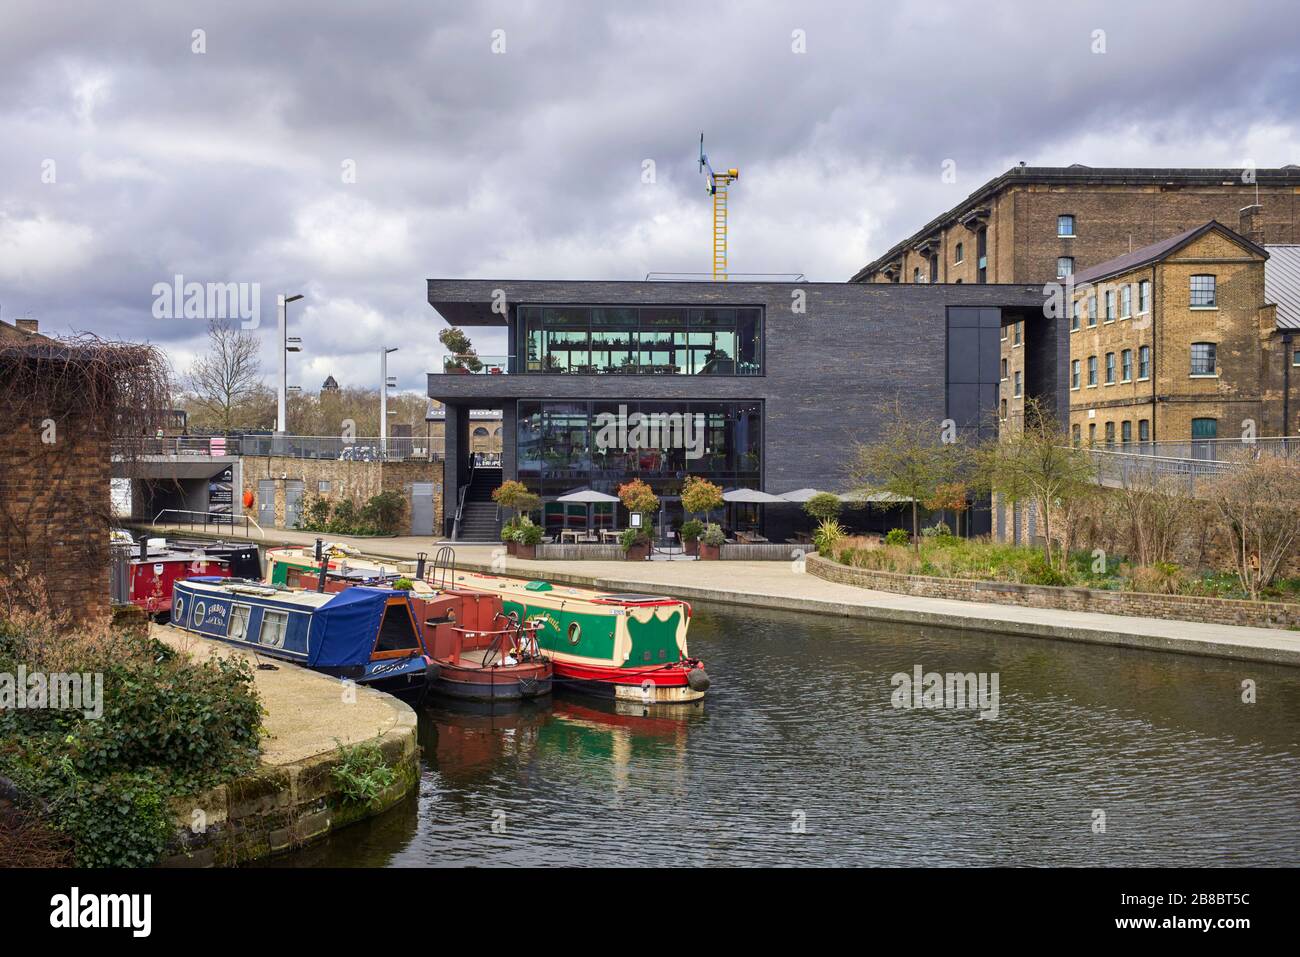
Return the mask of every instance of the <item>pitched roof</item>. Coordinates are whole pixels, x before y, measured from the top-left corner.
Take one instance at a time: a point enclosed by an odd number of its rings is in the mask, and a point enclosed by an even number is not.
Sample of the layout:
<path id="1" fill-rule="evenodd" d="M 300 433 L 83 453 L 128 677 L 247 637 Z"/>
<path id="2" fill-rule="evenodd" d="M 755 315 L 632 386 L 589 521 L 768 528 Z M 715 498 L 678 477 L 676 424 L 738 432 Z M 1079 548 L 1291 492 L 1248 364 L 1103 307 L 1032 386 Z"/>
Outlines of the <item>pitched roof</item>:
<path id="1" fill-rule="evenodd" d="M 37 332 L 33 332 L 18 328 L 15 324 L 11 326 L 8 322 L 0 321 L 0 345 L 8 346 L 15 345 L 23 345 L 52 342 L 49 338 Z"/>
<path id="2" fill-rule="evenodd" d="M 1266 258 L 1269 254 L 1267 250 L 1214 220 L 1208 222 L 1165 239 L 1103 262 L 1073 275 L 1075 284 L 1090 283 L 1127 272 L 1145 265 L 1162 260 L 1194 240 L 1211 231 L 1218 231 L 1247 249 Z"/>
<path id="3" fill-rule="evenodd" d="M 1277 305 L 1277 328 L 1300 329 L 1300 245 L 1279 244 L 1265 246 L 1270 256 L 1265 266 L 1265 301 Z"/>

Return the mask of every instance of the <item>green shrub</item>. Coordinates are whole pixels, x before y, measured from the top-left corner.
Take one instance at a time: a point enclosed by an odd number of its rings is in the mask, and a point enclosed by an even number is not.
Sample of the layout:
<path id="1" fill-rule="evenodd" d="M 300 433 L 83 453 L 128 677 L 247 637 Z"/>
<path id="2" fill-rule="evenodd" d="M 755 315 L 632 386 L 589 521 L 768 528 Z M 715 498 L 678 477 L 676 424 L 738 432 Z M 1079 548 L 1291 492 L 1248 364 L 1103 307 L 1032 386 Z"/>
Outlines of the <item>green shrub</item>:
<path id="1" fill-rule="evenodd" d="M 257 764 L 262 714 L 249 664 L 242 659 L 215 658 L 195 662 L 142 633 L 96 628 L 70 630 L 51 616 L 13 613 L 0 624 L 0 672 L 13 673 L 20 663 L 33 671 L 102 675 L 102 716 L 88 719 L 82 711 L 51 709 L 0 710 L 0 774 L 12 779 L 22 792 L 46 808 L 46 823 L 71 840 L 73 857 L 79 866 L 146 866 L 155 863 L 174 833 L 168 800 L 196 793 L 252 770 Z"/>
<path id="2" fill-rule="evenodd" d="M 711 547 L 719 547 L 726 543 L 725 535 L 721 526 L 716 523 L 708 523 L 705 527 L 700 539 L 702 543 Z"/>
<path id="3" fill-rule="evenodd" d="M 1049 564 L 1041 553 L 1036 553 L 1029 561 L 1024 580 L 1026 584 L 1053 586 L 1064 586 L 1070 584 L 1070 580 L 1058 570 Z"/>
<path id="4" fill-rule="evenodd" d="M 694 518 L 683 523 L 680 529 L 680 537 L 683 542 L 694 542 L 700 539 L 705 529 L 705 524 L 701 521 Z"/>
<path id="5" fill-rule="evenodd" d="M 813 543 L 820 556 L 827 557 L 831 556 L 838 545 L 845 536 L 845 530 L 835 519 L 824 519 L 813 533 Z"/>
<path id="6" fill-rule="evenodd" d="M 543 531 L 541 527 L 530 522 L 518 529 L 517 536 L 517 541 L 521 544 L 528 546 L 535 546 L 540 543 L 543 537 Z"/>
<path id="7" fill-rule="evenodd" d="M 899 528 L 893 528 L 886 534 L 885 541 L 886 545 L 908 545 L 910 542 L 910 535 L 905 529 Z"/>
<path id="8" fill-rule="evenodd" d="M 621 533 L 619 538 L 621 547 L 625 553 L 633 547 L 637 545 L 650 543 L 651 538 L 648 532 L 643 528 L 628 528 Z"/>
<path id="9" fill-rule="evenodd" d="M 393 588 L 397 590 L 404 590 L 409 591 L 414 588 L 414 583 L 410 578 L 404 577 L 400 577 L 394 581 Z"/>
<path id="10" fill-rule="evenodd" d="M 394 490 L 388 490 L 373 496 L 363 507 L 361 517 L 363 524 L 377 529 L 380 534 L 395 535 L 401 531 L 406 511 L 406 501 L 402 494 Z"/>

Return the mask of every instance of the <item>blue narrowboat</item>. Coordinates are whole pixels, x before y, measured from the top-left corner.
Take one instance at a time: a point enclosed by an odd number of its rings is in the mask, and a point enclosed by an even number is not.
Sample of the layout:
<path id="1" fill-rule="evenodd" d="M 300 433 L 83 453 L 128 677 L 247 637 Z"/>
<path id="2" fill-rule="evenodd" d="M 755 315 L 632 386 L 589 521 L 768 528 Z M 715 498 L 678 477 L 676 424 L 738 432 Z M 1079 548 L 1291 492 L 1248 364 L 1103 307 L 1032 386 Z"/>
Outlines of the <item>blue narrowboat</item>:
<path id="1" fill-rule="evenodd" d="M 292 590 L 246 580 L 216 577 L 198 577 L 176 582 L 172 596 L 171 624 L 184 630 L 254 650 L 260 655 L 295 662 L 317 671 L 417 701 L 424 697 L 436 670 L 422 643 L 408 592 L 358 585 L 333 593 Z"/>

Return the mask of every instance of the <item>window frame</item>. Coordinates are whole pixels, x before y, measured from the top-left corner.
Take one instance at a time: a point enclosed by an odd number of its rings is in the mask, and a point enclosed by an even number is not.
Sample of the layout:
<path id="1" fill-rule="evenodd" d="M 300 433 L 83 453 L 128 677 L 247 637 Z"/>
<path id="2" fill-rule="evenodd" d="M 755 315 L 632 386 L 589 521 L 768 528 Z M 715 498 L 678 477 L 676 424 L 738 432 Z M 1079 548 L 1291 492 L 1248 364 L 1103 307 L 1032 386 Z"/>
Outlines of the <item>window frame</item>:
<path id="1" fill-rule="evenodd" d="M 1076 223 L 1076 216 L 1073 214 L 1057 214 L 1057 232 L 1056 234 L 1058 238 L 1074 238 L 1078 235 L 1075 231 Z M 1068 220 L 1069 232 L 1061 232 L 1063 223 Z"/>
<path id="2" fill-rule="evenodd" d="M 1217 274 L 1192 274 L 1189 279 L 1189 308 L 1195 310 L 1218 310 L 1217 295 Z M 1210 302 L 1206 303 L 1197 303 L 1197 279 L 1209 279 Z"/>
<path id="3" fill-rule="evenodd" d="M 1189 376 L 1193 378 L 1219 378 L 1217 359 L 1217 342 L 1203 341 L 1198 341 L 1190 343 L 1189 356 Z M 1205 372 L 1197 372 L 1197 347 L 1208 347 L 1209 366 L 1211 371 Z"/>

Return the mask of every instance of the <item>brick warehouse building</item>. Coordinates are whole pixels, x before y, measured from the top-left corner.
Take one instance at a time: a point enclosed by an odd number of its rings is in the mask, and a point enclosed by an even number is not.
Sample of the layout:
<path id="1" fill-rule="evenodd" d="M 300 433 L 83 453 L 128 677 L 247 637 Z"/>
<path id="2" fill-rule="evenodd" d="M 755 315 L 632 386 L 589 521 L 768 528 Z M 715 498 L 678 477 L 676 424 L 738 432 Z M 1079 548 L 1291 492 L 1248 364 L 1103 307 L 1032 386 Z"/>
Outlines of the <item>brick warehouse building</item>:
<path id="1" fill-rule="evenodd" d="M 1300 166 L 1253 170 L 1253 182 L 1239 169 L 1143 169 L 1093 168 L 1078 164 L 1068 167 L 1015 167 L 993 179 L 861 269 L 850 281 L 869 283 L 998 283 L 1045 282 L 1080 271 L 1213 220 L 1230 225 L 1258 245 L 1300 243 Z"/>
<path id="2" fill-rule="evenodd" d="M 1075 443 L 1125 447 L 1154 441 L 1179 442 L 1239 437 L 1246 428 L 1261 436 L 1293 433 L 1300 377 L 1291 375 L 1296 359 L 1287 304 L 1294 302 L 1297 284 L 1286 251 L 1295 247 L 1261 247 L 1216 222 L 1209 222 L 1074 275 L 1070 327 L 1071 434 Z M 1020 360 L 1015 342 L 1003 343 L 1003 360 L 1010 373 L 1010 416 L 1023 412 L 1023 400 L 1014 394 Z"/>
<path id="3" fill-rule="evenodd" d="M 549 531 L 570 521 L 566 511 L 554 509 L 556 497 L 584 486 L 608 493 L 633 476 L 649 481 L 666 505 L 659 526 L 676 518 L 676 495 L 685 474 L 702 475 L 723 486 L 756 489 L 778 495 L 804 487 L 843 492 L 854 442 L 875 438 L 885 404 L 899 400 L 917 417 L 951 418 L 968 433 L 996 431 L 1000 329 L 1018 321 L 1036 330 L 1026 365 L 1026 389 L 1065 410 L 1068 331 L 1064 322 L 1045 319 L 1040 285 L 885 286 L 859 283 L 522 281 L 428 280 L 428 302 L 446 322 L 459 327 L 495 327 L 506 332 L 508 356 L 482 358 L 483 374 L 441 372 L 428 375 L 428 395 L 446 406 L 445 500 L 449 535 L 462 497 L 482 502 L 480 483 L 519 478 L 543 496 Z M 699 413 L 707 420 L 706 446 L 696 461 L 650 451 L 610 454 L 594 441 L 596 417 L 622 406 L 630 412 Z M 470 471 L 470 410 L 502 409 L 502 469 Z M 784 538 L 776 506 L 749 517 L 730 507 L 726 522 L 755 521 L 772 540 Z M 990 530 L 986 508 L 973 515 L 972 532 Z"/>

